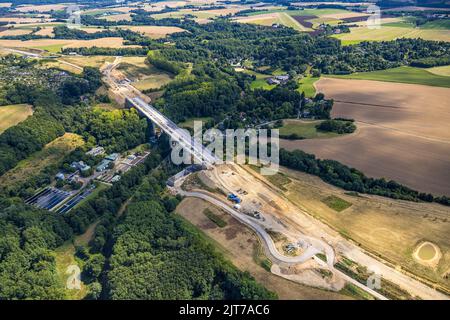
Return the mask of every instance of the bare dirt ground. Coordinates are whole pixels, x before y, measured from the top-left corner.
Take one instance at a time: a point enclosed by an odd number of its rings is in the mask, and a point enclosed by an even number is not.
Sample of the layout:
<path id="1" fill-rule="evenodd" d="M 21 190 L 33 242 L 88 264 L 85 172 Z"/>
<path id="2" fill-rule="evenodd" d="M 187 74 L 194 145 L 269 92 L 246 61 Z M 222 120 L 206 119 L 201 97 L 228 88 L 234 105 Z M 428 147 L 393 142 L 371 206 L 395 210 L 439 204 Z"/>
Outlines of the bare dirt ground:
<path id="1" fill-rule="evenodd" d="M 262 223 L 266 229 L 277 231 L 282 229 L 285 236 L 291 239 L 304 239 L 311 242 L 315 248 L 321 246 L 326 250 L 327 260 L 331 263 L 346 257 L 366 267 L 377 271 L 385 280 L 395 283 L 412 295 L 427 299 L 444 299 L 444 295 L 420 283 L 411 280 L 411 276 L 398 272 L 403 269 L 418 275 L 430 285 L 439 282 L 442 288 L 449 288 L 448 279 L 444 279 L 440 272 L 448 269 L 448 239 L 449 229 L 448 224 L 449 212 L 447 207 L 435 204 L 428 204 L 399 201 L 397 206 L 391 202 L 384 204 L 375 202 L 371 209 L 373 213 L 386 210 L 386 214 L 376 223 L 369 219 L 370 214 L 364 215 L 363 207 L 356 206 L 350 196 L 341 196 L 347 201 L 353 203 L 351 207 L 339 213 L 332 211 L 337 222 L 343 220 L 345 212 L 354 212 L 348 219 L 342 228 L 329 222 L 311 207 L 306 206 L 303 195 L 313 195 L 323 208 L 328 208 L 321 199 L 331 195 L 320 192 L 327 186 L 324 182 L 315 189 L 313 184 L 303 189 L 296 190 L 294 194 L 300 198 L 291 197 L 265 177 L 247 167 L 223 165 L 210 171 L 204 171 L 205 175 L 224 191 L 239 194 L 242 200 L 240 212 L 247 211 L 246 207 L 253 206 L 260 212 L 263 218 Z M 427 269 L 421 269 L 422 265 L 416 264 L 413 269 L 406 259 L 412 260 L 412 251 L 423 238 L 428 238 L 439 246 L 446 257 L 441 260 L 442 265 L 434 275 Z M 379 243 L 370 247 L 360 245 L 364 241 L 374 241 L 379 237 L 384 245 L 384 252 L 391 255 L 388 260 L 380 252 Z M 426 221 L 411 219 L 413 213 L 423 218 L 430 218 L 436 225 L 426 225 Z M 402 229 L 412 243 L 411 250 L 404 245 L 405 239 L 401 239 Z M 360 228 L 365 231 L 358 237 L 348 234 L 348 228 L 353 231 Z M 396 247 L 391 247 L 392 241 L 396 240 L 396 231 L 401 235 Z M 294 192 L 294 187 L 287 185 L 283 188 Z M 398 215 L 399 220 L 390 220 L 386 218 Z M 395 256 L 403 261 L 398 263 L 392 262 Z M 389 206 L 394 206 L 395 210 L 389 211 Z M 408 220 L 414 221 L 412 225 L 407 224 Z M 406 210 L 402 211 L 400 206 L 406 206 Z M 424 228 L 430 228 L 430 232 L 425 232 Z M 346 239 L 355 238 L 355 242 Z M 328 246 L 324 246 L 324 241 Z"/>
<path id="2" fill-rule="evenodd" d="M 338 293 L 318 289 L 302 285 L 270 273 L 257 264 L 253 258 L 259 245 L 258 237 L 250 230 L 229 215 L 224 213 L 202 200 L 194 198 L 185 198 L 177 208 L 177 213 L 185 218 L 201 230 L 209 237 L 218 243 L 219 248 L 232 263 L 241 270 L 247 271 L 260 283 L 268 289 L 277 293 L 280 299 L 348 299 L 348 297 Z M 211 210 L 222 219 L 227 222 L 227 226 L 220 228 L 207 218 L 202 211 L 207 208 Z"/>
<path id="3" fill-rule="evenodd" d="M 331 116 L 357 119 L 358 130 L 353 134 L 337 138 L 316 140 L 281 141 L 281 146 L 289 150 L 300 149 L 313 154 L 320 158 L 334 159 L 360 170 L 369 176 L 393 179 L 414 189 L 439 195 L 450 195 L 450 131 L 447 126 L 450 121 L 450 103 L 448 99 L 450 90 L 446 88 L 374 81 L 333 79 L 326 78 L 315 83 L 318 90 L 336 101 Z"/>

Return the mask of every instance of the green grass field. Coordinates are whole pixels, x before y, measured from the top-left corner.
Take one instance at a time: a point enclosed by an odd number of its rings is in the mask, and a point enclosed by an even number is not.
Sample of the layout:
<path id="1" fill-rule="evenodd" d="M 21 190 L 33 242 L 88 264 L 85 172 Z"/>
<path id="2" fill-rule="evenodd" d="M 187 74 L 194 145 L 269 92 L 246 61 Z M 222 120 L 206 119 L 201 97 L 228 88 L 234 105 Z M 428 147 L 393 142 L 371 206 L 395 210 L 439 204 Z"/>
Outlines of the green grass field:
<path id="1" fill-rule="evenodd" d="M 12 105 L 0 106 L 0 133 L 4 132 L 7 129 L 21 122 L 33 113 L 31 106 L 26 104 L 20 104 L 16 105 Z"/>
<path id="2" fill-rule="evenodd" d="M 307 76 L 309 77 L 305 77 L 300 80 L 299 81 L 299 88 L 298 90 L 305 93 L 305 96 L 310 98 L 314 97 L 316 93 L 316 88 L 315 90 L 314 84 L 318 79 L 319 81 L 319 77 L 315 77 Z"/>
<path id="3" fill-rule="evenodd" d="M 298 10 L 272 9 L 274 10 L 259 11 L 251 12 L 245 15 L 250 16 L 252 16 L 271 13 L 285 13 L 291 16 L 299 16 L 310 15 L 321 16 L 330 14 L 347 13 L 352 12 L 347 10 L 341 9 L 310 9 Z"/>
<path id="4" fill-rule="evenodd" d="M 326 77 L 349 79 L 372 80 L 379 81 L 396 82 L 434 86 L 445 87 L 450 87 L 450 77 L 434 74 L 425 69 L 404 66 L 396 68 L 371 72 L 357 73 L 346 75 L 331 75 Z"/>
<path id="5" fill-rule="evenodd" d="M 339 134 L 332 132 L 324 132 L 316 129 L 316 125 L 320 124 L 323 121 L 299 120 L 283 120 L 283 126 L 279 130 L 280 135 L 287 135 L 296 134 L 306 139 L 319 138 L 329 138 L 339 136 Z"/>

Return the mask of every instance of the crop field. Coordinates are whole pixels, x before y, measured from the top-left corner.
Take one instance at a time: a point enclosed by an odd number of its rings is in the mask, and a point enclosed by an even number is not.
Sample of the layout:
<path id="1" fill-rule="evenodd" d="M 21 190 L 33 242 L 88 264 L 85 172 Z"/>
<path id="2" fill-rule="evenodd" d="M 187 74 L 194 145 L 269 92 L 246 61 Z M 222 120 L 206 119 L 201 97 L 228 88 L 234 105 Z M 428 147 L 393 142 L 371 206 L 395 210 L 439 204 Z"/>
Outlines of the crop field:
<path id="1" fill-rule="evenodd" d="M 18 11 L 23 12 L 25 13 L 34 11 L 41 12 L 47 12 L 52 10 L 59 11 L 57 10 L 62 10 L 69 6 L 67 5 L 69 4 L 51 4 L 47 5 L 29 5 L 19 6 L 15 9 Z"/>
<path id="2" fill-rule="evenodd" d="M 450 77 L 450 65 L 446 66 L 443 66 L 435 67 L 427 69 L 426 70 L 434 74 L 443 76 Z"/>
<path id="3" fill-rule="evenodd" d="M 123 39 L 119 37 L 112 37 L 108 38 L 102 38 L 100 42 L 98 39 L 88 40 L 78 40 L 56 39 L 42 39 L 22 41 L 18 40 L 0 40 L 0 46 L 10 47 L 27 48 L 34 48 L 39 49 L 46 50 L 50 52 L 59 52 L 63 48 L 91 47 L 97 46 L 98 47 L 106 47 L 119 48 L 124 47 Z M 132 46 L 126 46 L 129 47 L 134 47 Z"/>
<path id="4" fill-rule="evenodd" d="M 8 29 L 1 31 L 0 30 L 0 35 L 1 37 L 6 36 L 10 36 L 23 35 L 31 33 L 32 31 L 31 29 L 27 29 L 11 28 L 12 29 Z"/>
<path id="5" fill-rule="evenodd" d="M 447 235 L 450 231 L 449 208 L 438 204 L 418 203 L 396 200 L 381 197 L 365 195 L 352 195 L 343 190 L 327 184 L 317 177 L 291 170 L 282 167 L 280 171 L 292 181 L 284 187 L 284 193 L 288 199 L 315 217 L 325 222 L 343 235 L 350 238 L 376 254 L 381 256 L 396 265 L 400 265 L 406 269 L 438 283 L 450 289 L 450 279 L 443 278 L 450 262 L 450 239 Z M 443 252 L 443 256 L 435 268 L 426 267 L 416 262 L 413 257 L 413 253 L 417 245 L 426 239 L 434 244 Z M 332 204 L 335 209 L 329 207 L 330 199 Z M 345 208 L 343 211 L 335 210 Z M 274 180 L 270 176 L 270 181 Z"/>
<path id="6" fill-rule="evenodd" d="M 129 13 L 122 13 L 120 14 L 110 15 L 102 17 L 101 18 L 107 21 L 119 21 L 124 20 L 129 21 L 133 20 L 131 18 L 131 14 Z"/>
<path id="7" fill-rule="evenodd" d="M 365 14 L 357 13 L 340 9 L 316 9 L 294 10 L 284 10 L 276 9 L 272 10 L 251 12 L 246 16 L 236 18 L 236 22 L 249 23 L 269 26 L 276 23 L 291 27 L 299 31 L 311 31 L 312 29 L 307 25 L 310 25 L 301 21 L 306 20 L 300 18 L 304 16 L 308 17 L 306 21 L 311 23 L 315 26 L 321 23 L 325 22 L 330 24 L 340 22 L 342 18 L 360 16 Z"/>
<path id="8" fill-rule="evenodd" d="M 334 78 L 349 79 L 371 80 L 380 81 L 395 82 L 417 84 L 450 88 L 450 76 L 439 75 L 440 72 L 445 74 L 445 70 L 450 70 L 449 66 L 442 67 L 438 67 L 437 72 L 431 72 L 425 69 L 403 66 L 397 68 L 378 71 L 359 73 L 355 73 L 348 75 L 337 75 L 329 76 Z"/>
<path id="9" fill-rule="evenodd" d="M 20 104 L 16 105 L 12 105 L 0 106 L 0 133 L 24 120 L 33 113 L 31 106 L 26 104 Z"/>
<path id="10" fill-rule="evenodd" d="M 59 58 L 59 59 L 64 61 L 81 67 L 85 67 L 86 66 L 99 68 L 106 62 L 113 62 L 115 58 L 111 56 L 66 56 Z"/>
<path id="11" fill-rule="evenodd" d="M 46 22 L 50 22 L 50 19 L 42 18 L 37 18 L 21 16 L 19 17 L 0 17 L 0 22 L 7 22 L 11 24 L 12 26 L 13 24 L 16 26 L 22 24 L 39 23 Z"/>
<path id="12" fill-rule="evenodd" d="M 154 39 L 162 38 L 169 34 L 186 31 L 185 30 L 178 27 L 162 26 L 122 26 L 119 28 L 126 29 L 127 29 L 132 31 L 141 33 Z"/>
<path id="13" fill-rule="evenodd" d="M 450 164 L 448 155 L 450 154 L 450 132 L 448 128 L 450 113 L 447 88 L 363 80 L 349 80 L 325 78 L 317 82 L 318 90 L 336 101 L 331 116 L 356 119 L 357 131 L 352 134 L 331 139 L 282 141 L 281 146 L 287 149 L 300 149 L 313 154 L 320 158 L 333 159 L 360 170 L 369 176 L 393 179 L 414 189 L 439 195 L 450 195 Z"/>
<path id="14" fill-rule="evenodd" d="M 364 41 L 385 41 L 394 40 L 398 38 L 421 38 L 425 40 L 444 41 L 450 41 L 450 34 L 448 30 L 434 29 L 411 28 L 403 27 L 382 26 L 378 29 L 370 29 L 365 26 L 363 26 L 352 28 L 350 33 L 342 33 L 334 36 L 342 41 L 343 44 L 352 44 Z"/>

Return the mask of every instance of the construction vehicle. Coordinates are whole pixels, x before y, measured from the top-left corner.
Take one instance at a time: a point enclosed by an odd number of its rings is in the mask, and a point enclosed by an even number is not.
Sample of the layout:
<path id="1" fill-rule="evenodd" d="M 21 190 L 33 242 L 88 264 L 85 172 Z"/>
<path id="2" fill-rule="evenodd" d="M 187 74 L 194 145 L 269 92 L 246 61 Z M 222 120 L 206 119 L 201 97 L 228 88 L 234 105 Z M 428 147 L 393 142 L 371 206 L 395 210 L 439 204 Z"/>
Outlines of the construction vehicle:
<path id="1" fill-rule="evenodd" d="M 232 193 L 230 193 L 227 198 L 233 202 L 237 203 L 237 204 L 241 203 L 241 199 L 236 195 Z"/>

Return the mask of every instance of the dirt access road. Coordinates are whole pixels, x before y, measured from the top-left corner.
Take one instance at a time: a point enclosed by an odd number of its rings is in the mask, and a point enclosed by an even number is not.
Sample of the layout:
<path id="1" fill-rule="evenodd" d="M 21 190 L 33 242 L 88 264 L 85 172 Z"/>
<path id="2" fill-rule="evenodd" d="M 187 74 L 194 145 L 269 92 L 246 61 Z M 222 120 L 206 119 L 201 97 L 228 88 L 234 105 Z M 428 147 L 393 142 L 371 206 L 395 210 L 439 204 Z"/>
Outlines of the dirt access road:
<path id="1" fill-rule="evenodd" d="M 318 250 L 324 252 L 329 256 L 328 251 L 330 247 L 335 253 L 349 258 L 370 270 L 374 270 L 388 281 L 395 283 L 415 296 L 425 299 L 448 299 L 447 296 L 404 274 L 394 269 L 369 255 L 360 248 L 347 240 L 329 227 L 313 218 L 293 204 L 283 196 L 261 176 L 236 165 L 222 165 L 204 173 L 218 187 L 227 192 L 235 192 L 239 189 L 246 190 L 247 195 L 240 195 L 245 203 L 255 203 L 259 205 L 259 210 L 269 224 L 264 228 L 282 232 L 290 239 L 314 239 L 318 241 L 311 244 Z"/>

